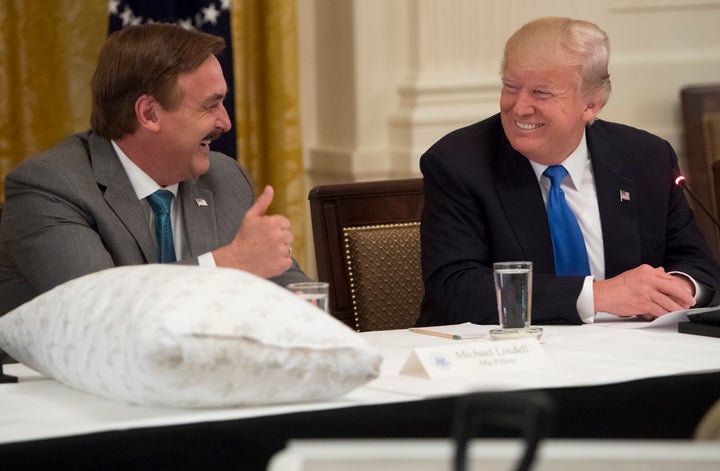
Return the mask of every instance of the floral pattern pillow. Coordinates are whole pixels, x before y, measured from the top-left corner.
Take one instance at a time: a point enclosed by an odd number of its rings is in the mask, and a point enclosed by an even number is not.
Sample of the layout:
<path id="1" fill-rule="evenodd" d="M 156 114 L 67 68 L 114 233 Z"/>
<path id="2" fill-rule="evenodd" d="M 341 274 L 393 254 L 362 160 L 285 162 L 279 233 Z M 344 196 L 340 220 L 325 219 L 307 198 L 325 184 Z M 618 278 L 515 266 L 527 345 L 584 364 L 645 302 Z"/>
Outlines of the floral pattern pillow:
<path id="1" fill-rule="evenodd" d="M 334 318 L 276 284 L 239 270 L 190 266 L 153 264 L 108 269 L 67 282 L 0 317 L 0 347 L 20 362 L 68 386 L 108 398 L 137 404 L 182 407 L 220 407 L 322 400 L 340 396 L 377 377 L 382 359 L 361 336 Z"/>

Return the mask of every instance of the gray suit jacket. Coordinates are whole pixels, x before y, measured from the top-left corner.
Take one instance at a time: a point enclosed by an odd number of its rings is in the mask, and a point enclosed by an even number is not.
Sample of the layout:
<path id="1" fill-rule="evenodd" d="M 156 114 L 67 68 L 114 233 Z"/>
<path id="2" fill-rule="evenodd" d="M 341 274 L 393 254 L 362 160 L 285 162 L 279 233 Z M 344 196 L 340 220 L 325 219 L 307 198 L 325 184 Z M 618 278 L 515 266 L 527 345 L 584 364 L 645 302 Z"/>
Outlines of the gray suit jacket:
<path id="1" fill-rule="evenodd" d="M 5 183 L 5 203 L 0 224 L 0 315 L 46 291 L 70 279 L 115 266 L 154 263 L 157 259 L 155 238 L 141 203 L 136 197 L 128 177 L 109 141 L 90 132 L 71 136 L 49 151 L 25 161 L 7 175 Z M 247 175 L 236 161 L 222 154 L 210 152 L 210 169 L 206 174 L 180 183 L 178 194 L 182 206 L 189 256 L 177 263 L 196 264 L 198 256 L 227 244 L 233 239 L 247 210 L 254 202 L 253 190 Z M 294 262 L 292 268 L 272 281 L 282 285 L 295 281 L 307 281 L 307 277 Z M 200 205 L 195 200 L 204 200 L 208 206 Z"/>

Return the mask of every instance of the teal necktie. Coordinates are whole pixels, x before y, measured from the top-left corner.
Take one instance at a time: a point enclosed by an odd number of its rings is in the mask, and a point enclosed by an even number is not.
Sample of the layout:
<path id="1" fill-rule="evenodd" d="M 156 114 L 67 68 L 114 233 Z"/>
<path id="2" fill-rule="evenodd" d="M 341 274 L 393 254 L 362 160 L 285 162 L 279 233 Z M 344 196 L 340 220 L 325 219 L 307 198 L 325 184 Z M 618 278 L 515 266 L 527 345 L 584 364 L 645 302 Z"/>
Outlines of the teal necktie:
<path id="1" fill-rule="evenodd" d="M 547 210 L 556 267 L 556 274 L 560 276 L 585 276 L 590 275 L 588 257 L 582 233 L 576 218 L 566 201 L 564 193 L 560 186 L 563 179 L 569 172 L 561 165 L 554 165 L 547 168 L 543 174 L 551 181 L 551 187 L 548 195 Z"/>
<path id="2" fill-rule="evenodd" d="M 176 261 L 172 231 L 170 210 L 172 201 L 174 197 L 173 193 L 167 190 L 158 190 L 147 197 L 148 200 L 155 214 L 155 228 L 158 247 L 158 262 L 163 263 L 171 263 Z"/>

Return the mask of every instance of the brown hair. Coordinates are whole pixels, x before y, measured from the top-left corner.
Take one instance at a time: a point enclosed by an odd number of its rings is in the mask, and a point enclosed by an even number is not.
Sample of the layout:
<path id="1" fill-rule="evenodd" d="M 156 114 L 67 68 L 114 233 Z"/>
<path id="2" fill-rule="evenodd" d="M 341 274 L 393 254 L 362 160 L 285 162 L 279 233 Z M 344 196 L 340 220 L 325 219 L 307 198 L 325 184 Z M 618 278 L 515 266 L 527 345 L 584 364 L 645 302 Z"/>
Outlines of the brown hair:
<path id="1" fill-rule="evenodd" d="M 171 110 L 180 104 L 183 96 L 177 87 L 178 75 L 195 70 L 212 55 L 218 56 L 226 46 L 223 38 L 194 30 L 188 30 L 173 24 L 159 23 L 130 26 L 112 33 L 107 39 L 99 54 L 96 70 L 91 82 L 92 100 L 91 126 L 94 132 L 109 139 L 116 139 L 135 132 L 138 126 L 134 108 L 137 98 L 145 94 L 153 96 L 164 109 Z"/>
<path id="2" fill-rule="evenodd" d="M 611 93 L 611 83 L 608 69 L 610 45 L 607 34 L 594 23 L 567 18 L 553 17 L 546 17 L 529 22 L 513 34 L 506 43 L 501 69 L 503 73 L 509 61 L 517 58 L 530 67 L 548 68 L 560 65 L 572 66 L 577 68 L 581 94 L 587 98 L 598 98 L 604 107 Z"/>

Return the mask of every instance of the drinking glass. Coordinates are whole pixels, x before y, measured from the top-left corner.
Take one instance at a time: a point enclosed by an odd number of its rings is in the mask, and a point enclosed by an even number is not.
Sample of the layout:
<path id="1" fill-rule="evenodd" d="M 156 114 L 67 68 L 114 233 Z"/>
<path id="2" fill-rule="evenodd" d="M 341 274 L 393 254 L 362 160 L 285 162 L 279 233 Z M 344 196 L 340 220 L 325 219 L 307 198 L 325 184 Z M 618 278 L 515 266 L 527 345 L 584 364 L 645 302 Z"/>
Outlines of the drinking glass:
<path id="1" fill-rule="evenodd" d="M 513 261 L 509 262 L 498 262 L 493 264 L 493 271 L 500 328 L 490 330 L 490 335 L 492 339 L 517 338 L 532 336 L 539 338 L 542 334 L 542 328 L 531 327 L 532 304 L 532 271 L 533 263 L 529 261 Z"/>
<path id="2" fill-rule="evenodd" d="M 287 289 L 288 289 L 324 311 L 329 313 L 329 283 L 325 282 L 299 282 L 297 283 L 292 283 L 287 285 Z"/>

